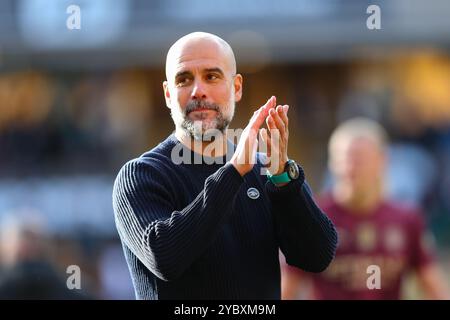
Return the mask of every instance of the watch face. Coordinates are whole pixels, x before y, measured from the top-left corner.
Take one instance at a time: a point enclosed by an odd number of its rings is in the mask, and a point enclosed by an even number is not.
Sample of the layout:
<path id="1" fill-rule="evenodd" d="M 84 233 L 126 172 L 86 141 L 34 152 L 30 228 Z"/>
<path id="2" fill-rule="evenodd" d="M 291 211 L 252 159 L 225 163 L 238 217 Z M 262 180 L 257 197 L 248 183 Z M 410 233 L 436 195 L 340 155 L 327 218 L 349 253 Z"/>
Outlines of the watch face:
<path id="1" fill-rule="evenodd" d="M 290 162 L 292 163 L 289 163 L 287 172 L 288 172 L 289 177 L 293 180 L 298 179 L 299 175 L 299 170 L 297 164 L 294 162 Z"/>

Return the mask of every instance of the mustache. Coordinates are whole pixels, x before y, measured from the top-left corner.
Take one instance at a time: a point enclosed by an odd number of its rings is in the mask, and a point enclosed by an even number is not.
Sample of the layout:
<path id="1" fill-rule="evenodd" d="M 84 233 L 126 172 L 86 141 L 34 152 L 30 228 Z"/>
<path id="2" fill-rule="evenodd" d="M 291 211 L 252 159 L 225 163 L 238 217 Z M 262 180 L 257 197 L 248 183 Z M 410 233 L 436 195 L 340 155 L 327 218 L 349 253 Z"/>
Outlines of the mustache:
<path id="1" fill-rule="evenodd" d="M 190 113 L 199 109 L 206 109 L 213 110 L 219 113 L 220 113 L 220 107 L 216 104 L 205 101 L 190 101 L 186 106 L 185 111 L 185 115 L 187 115 Z"/>

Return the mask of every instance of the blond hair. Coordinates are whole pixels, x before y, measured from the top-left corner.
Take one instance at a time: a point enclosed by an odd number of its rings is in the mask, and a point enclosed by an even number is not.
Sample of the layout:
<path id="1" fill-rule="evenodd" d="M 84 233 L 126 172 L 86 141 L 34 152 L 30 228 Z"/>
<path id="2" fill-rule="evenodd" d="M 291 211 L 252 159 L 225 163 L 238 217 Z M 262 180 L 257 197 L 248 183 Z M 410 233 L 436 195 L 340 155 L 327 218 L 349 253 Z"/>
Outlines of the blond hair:
<path id="1" fill-rule="evenodd" d="M 368 118 L 361 117 L 357 117 L 348 120 L 340 124 L 333 132 L 330 138 L 328 146 L 328 151 L 331 158 L 341 143 L 353 141 L 353 140 L 362 138 L 372 140 L 382 151 L 388 142 L 388 136 L 384 128 L 377 122 Z"/>

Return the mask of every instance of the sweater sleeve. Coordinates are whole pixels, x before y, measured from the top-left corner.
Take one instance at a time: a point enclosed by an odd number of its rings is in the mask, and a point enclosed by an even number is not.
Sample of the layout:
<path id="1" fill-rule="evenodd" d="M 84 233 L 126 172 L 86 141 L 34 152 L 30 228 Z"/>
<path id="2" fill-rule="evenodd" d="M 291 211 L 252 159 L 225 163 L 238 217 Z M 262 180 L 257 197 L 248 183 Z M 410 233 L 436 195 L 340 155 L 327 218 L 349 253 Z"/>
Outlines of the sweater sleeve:
<path id="1" fill-rule="evenodd" d="M 231 164 L 226 164 L 205 180 L 204 187 L 191 203 L 181 210 L 174 210 L 169 190 L 163 186 L 164 175 L 149 164 L 136 160 L 126 164 L 119 173 L 114 185 L 113 198 L 116 225 L 121 239 L 148 269 L 159 278 L 165 281 L 170 281 L 179 277 L 202 253 L 212 242 L 222 223 L 231 212 L 233 203 L 239 188 L 243 181 L 241 176 Z"/>
<path id="2" fill-rule="evenodd" d="M 269 181 L 266 184 L 266 189 L 272 204 L 272 213 L 274 218 L 276 231 L 279 240 L 280 248 L 286 258 L 287 263 L 309 272 L 321 272 L 325 270 L 331 262 L 334 257 L 337 246 L 337 233 L 332 222 L 321 209 L 317 206 L 312 197 L 310 189 L 306 182 L 300 180 L 290 182 L 290 183 L 282 187 L 278 187 Z"/>

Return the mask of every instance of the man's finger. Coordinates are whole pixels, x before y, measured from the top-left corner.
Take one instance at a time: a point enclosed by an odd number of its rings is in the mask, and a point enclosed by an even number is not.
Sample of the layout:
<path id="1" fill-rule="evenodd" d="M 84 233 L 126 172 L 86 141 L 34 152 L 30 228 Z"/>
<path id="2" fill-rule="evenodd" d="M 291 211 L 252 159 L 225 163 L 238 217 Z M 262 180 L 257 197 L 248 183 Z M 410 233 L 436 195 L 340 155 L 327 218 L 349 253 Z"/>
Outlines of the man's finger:
<path id="1" fill-rule="evenodd" d="M 254 115 L 250 121 L 250 125 L 254 128 L 260 129 L 258 128 L 263 124 L 264 120 L 267 116 L 269 111 L 270 110 L 275 107 L 276 101 L 276 96 L 271 96 L 273 97 L 269 98 L 265 105 L 264 105 L 255 112 Z"/>
<path id="2" fill-rule="evenodd" d="M 270 137 L 269 137 L 266 129 L 264 128 L 263 127 L 260 131 L 261 138 L 264 143 L 267 147 L 267 152 L 266 152 L 268 157 L 270 157 L 271 153 L 271 144 Z"/>
<path id="3" fill-rule="evenodd" d="M 287 105 L 283 105 L 282 109 L 281 107 L 281 112 L 279 112 L 279 115 L 282 120 L 284 123 L 287 132 L 288 126 L 288 121 L 287 112 L 289 108 L 289 106 Z"/>
<path id="4" fill-rule="evenodd" d="M 272 116 L 272 115 L 269 114 L 267 118 L 266 119 L 266 124 L 269 130 L 272 130 L 276 128 L 275 122 Z"/>
<path id="5" fill-rule="evenodd" d="M 277 108 L 270 111 L 270 115 L 274 121 L 274 122 L 276 126 L 280 132 L 281 136 L 285 134 L 285 125 L 279 114 L 279 110 L 282 110 L 282 106 L 277 106 Z"/>
<path id="6" fill-rule="evenodd" d="M 264 120 L 266 118 L 269 111 L 271 109 L 275 106 L 276 102 L 276 97 L 274 96 L 270 97 L 267 102 L 259 109 L 259 113 L 257 118 L 256 121 L 259 122 L 262 120 L 260 119 Z M 262 123 L 261 121 L 261 123 L 260 126 Z"/>
<path id="7" fill-rule="evenodd" d="M 282 138 L 285 133 L 285 131 L 280 130 L 276 123 L 274 119 L 277 114 L 276 112 L 271 112 L 271 113 L 267 118 L 266 122 L 270 132 L 271 143 L 271 147 L 272 149 L 276 147 L 277 146 L 279 146 L 281 141 L 277 141 Z M 275 146 L 274 142 L 274 138 L 275 139 L 277 144 Z M 281 121 L 282 122 L 280 118 L 279 121 Z"/>

